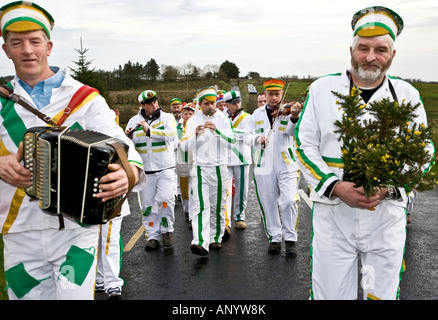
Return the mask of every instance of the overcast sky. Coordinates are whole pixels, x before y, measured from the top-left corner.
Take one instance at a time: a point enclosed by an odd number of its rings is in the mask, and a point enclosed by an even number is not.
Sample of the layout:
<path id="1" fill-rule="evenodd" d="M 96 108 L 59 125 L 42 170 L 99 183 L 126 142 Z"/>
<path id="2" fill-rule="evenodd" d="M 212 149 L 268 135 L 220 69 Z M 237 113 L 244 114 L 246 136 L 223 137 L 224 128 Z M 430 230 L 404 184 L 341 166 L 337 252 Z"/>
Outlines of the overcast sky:
<path id="1" fill-rule="evenodd" d="M 227 59 L 239 66 L 241 77 L 254 70 L 264 77 L 277 77 L 285 75 L 319 76 L 342 71 L 350 65 L 349 47 L 352 39 L 351 20 L 354 13 L 368 6 L 383 5 L 396 11 L 404 20 L 405 28 L 396 41 L 397 53 L 389 73 L 394 76 L 438 82 L 438 0 L 383 0 L 379 1 L 309 0 L 214 0 L 77 0 L 71 1 L 39 0 L 35 2 L 51 13 L 56 22 L 52 35 L 54 43 L 50 64 L 65 68 L 74 66 L 73 61 L 79 60 L 75 48 L 80 48 L 80 36 L 83 40 L 83 47 L 90 49 L 86 56 L 87 60 L 93 60 L 92 67 L 110 71 L 129 61 L 144 64 L 152 58 L 160 65 L 180 66 L 189 63 L 201 68 L 207 65 L 219 65 Z M 0 76 L 14 75 L 13 65 L 2 52 L 0 56 Z M 1 6 L 10 1 L 0 0 Z"/>

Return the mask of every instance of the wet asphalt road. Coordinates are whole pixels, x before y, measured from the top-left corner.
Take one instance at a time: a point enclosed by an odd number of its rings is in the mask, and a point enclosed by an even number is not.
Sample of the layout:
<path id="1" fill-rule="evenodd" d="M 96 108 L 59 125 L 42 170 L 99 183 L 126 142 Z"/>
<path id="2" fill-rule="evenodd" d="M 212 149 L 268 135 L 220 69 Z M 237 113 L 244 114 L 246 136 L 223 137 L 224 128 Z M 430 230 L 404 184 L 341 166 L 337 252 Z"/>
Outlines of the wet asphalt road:
<path id="1" fill-rule="evenodd" d="M 171 301 L 175 304 L 189 300 L 204 301 L 265 301 L 309 300 L 310 269 L 311 209 L 303 192 L 299 205 L 298 254 L 296 258 L 287 257 L 284 252 L 284 241 L 281 254 L 271 255 L 267 253 L 268 242 L 261 223 L 259 206 L 256 198 L 254 186 L 250 185 L 247 213 L 247 230 L 238 230 L 232 227 L 231 237 L 224 243 L 221 251 L 212 251 L 204 258 L 191 253 L 190 248 L 192 234 L 179 202 L 176 205 L 175 212 L 176 216 L 174 238 L 174 246 L 170 249 L 161 248 L 155 251 L 144 251 L 145 240 L 144 232 L 136 242 L 132 239 L 141 227 L 141 216 L 137 202 L 130 198 L 131 215 L 124 218 L 122 226 L 122 237 L 126 246 L 123 255 L 121 276 L 125 281 L 122 294 L 122 300 Z M 407 269 L 401 283 L 401 300 L 438 300 L 438 229 L 438 189 L 418 194 L 414 207 L 413 223 L 408 226 L 405 259 Z M 104 293 L 96 293 L 96 300 L 108 299 Z M 305 190 L 305 181 L 300 181 L 300 188 Z M 147 304 L 153 308 L 153 303 Z M 359 291 L 359 300 L 362 299 Z"/>

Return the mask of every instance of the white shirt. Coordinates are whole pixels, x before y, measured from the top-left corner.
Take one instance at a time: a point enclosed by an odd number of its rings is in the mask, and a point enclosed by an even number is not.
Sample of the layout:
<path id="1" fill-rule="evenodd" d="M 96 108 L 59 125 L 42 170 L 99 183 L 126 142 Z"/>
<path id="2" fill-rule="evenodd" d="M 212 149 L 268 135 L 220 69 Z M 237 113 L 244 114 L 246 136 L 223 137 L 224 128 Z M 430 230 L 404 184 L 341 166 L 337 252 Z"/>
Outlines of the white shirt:
<path id="1" fill-rule="evenodd" d="M 176 122 L 173 115 L 160 111 L 160 118 L 153 120 L 150 124 L 148 121 L 150 132 L 150 137 L 145 133 L 141 127 L 133 133 L 132 141 L 134 142 L 136 151 L 139 153 L 143 161 L 145 171 L 157 171 L 167 169 L 175 166 L 175 154 L 174 150 L 177 137 Z M 144 119 L 140 112 L 130 119 L 127 125 L 127 128 L 133 128 Z"/>
<path id="2" fill-rule="evenodd" d="M 209 116 L 208 121 L 213 122 L 216 126 L 216 130 L 206 129 L 205 132 L 196 136 L 195 129 L 200 125 L 204 125 L 207 120 L 207 116 L 200 112 L 199 112 L 189 119 L 186 126 L 185 136 L 181 141 L 181 146 L 182 150 L 191 152 L 193 156 L 193 164 L 197 166 L 216 166 L 227 165 L 228 159 L 228 150 L 230 144 L 235 144 L 236 141 L 230 120 L 223 112 L 216 110 L 215 114 Z"/>

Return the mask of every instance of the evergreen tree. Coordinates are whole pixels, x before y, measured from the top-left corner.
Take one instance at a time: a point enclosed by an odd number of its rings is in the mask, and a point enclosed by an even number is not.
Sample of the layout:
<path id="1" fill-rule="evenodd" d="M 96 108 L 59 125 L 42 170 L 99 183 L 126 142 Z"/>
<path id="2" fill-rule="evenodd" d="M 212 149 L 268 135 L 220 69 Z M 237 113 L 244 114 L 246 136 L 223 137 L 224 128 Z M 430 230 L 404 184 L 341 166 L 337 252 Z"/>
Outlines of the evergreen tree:
<path id="1" fill-rule="evenodd" d="M 159 67 L 159 66 L 155 60 L 151 58 L 146 64 L 145 67 L 145 75 L 146 79 L 152 82 L 155 82 L 158 78 L 160 74 Z"/>
<path id="2" fill-rule="evenodd" d="M 104 86 L 96 72 L 94 68 L 90 70 L 90 66 L 93 60 L 87 62 L 85 55 L 89 50 L 88 48 L 83 48 L 82 42 L 82 38 L 80 38 L 80 49 L 74 49 L 79 55 L 78 61 L 73 61 L 77 68 L 75 69 L 69 67 L 72 73 L 72 76 L 77 80 L 85 84 L 95 88 L 104 96 L 106 90 L 105 90 Z"/>
<path id="3" fill-rule="evenodd" d="M 219 75 L 225 76 L 228 78 L 239 78 L 240 71 L 236 64 L 227 60 L 221 64 L 219 68 Z"/>

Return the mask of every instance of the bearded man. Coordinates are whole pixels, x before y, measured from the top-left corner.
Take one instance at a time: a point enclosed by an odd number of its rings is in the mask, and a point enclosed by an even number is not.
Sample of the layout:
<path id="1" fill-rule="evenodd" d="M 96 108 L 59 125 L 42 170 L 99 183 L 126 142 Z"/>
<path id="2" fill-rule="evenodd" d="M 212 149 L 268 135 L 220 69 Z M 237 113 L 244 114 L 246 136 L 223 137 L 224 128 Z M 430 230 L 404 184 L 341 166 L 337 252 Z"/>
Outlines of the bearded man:
<path id="1" fill-rule="evenodd" d="M 354 183 L 344 179 L 342 155 L 342 143 L 334 125 L 335 119 L 341 119 L 343 110 L 336 103 L 337 98 L 333 92 L 345 95 L 350 93 L 353 87 L 357 87 L 361 90 L 362 104 L 388 98 L 394 101 L 410 101 L 414 104 L 422 104 L 417 110 L 418 116 L 414 122 L 427 125 L 426 114 L 418 91 L 405 81 L 390 77 L 386 74 L 395 56 L 394 41 L 403 29 L 403 21 L 397 13 L 385 7 L 368 7 L 353 15 L 352 24 L 354 36 L 351 48 L 351 68 L 342 73 L 329 75 L 312 83 L 303 111 L 295 129 L 298 162 L 306 181 L 312 185 L 311 199 L 314 203 L 312 214 L 313 218 L 313 233 L 311 249 L 311 299 L 357 299 L 358 291 L 358 256 L 360 255 L 362 266 L 362 286 L 364 299 L 397 299 L 399 295 L 399 286 L 404 267 L 403 257 L 406 235 L 406 193 L 404 188 L 396 188 L 389 186 L 376 190 L 375 195 L 366 197 L 363 186 L 356 187 Z M 433 144 L 428 144 L 426 148 L 433 154 Z M 363 117 L 372 118 L 371 114 L 367 111 Z"/>

